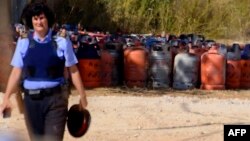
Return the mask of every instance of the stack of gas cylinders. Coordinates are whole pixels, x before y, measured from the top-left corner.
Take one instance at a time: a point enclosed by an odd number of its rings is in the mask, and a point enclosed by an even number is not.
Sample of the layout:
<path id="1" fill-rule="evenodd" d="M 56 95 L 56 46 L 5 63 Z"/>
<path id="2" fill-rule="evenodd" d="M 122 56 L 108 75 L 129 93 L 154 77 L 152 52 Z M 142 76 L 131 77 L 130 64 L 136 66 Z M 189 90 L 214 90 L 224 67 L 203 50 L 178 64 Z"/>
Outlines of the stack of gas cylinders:
<path id="1" fill-rule="evenodd" d="M 171 35 L 163 37 L 143 34 L 125 34 L 127 35 L 115 34 L 86 33 L 86 34 L 73 35 L 69 37 L 74 45 L 74 50 L 79 61 L 78 66 L 83 82 L 86 88 L 124 86 L 132 88 L 134 87 L 160 89 L 161 88 L 171 88 L 181 90 L 194 89 L 194 88 L 210 90 L 237 89 L 250 89 L 250 44 L 243 45 L 235 43 L 231 45 L 227 45 L 215 42 L 214 40 L 205 39 L 205 37 L 201 35 L 191 34 L 183 34 L 179 36 Z"/>

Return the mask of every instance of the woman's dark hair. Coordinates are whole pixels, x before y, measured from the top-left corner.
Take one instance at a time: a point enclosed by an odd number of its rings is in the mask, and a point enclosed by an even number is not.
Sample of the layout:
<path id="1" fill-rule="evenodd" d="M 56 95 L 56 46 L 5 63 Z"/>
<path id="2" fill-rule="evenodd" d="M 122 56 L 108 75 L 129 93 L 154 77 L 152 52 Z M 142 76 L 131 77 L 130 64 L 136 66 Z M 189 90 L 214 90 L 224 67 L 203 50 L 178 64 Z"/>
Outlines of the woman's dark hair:
<path id="1" fill-rule="evenodd" d="M 53 12 L 45 2 L 36 2 L 34 3 L 30 3 L 24 7 L 23 11 L 22 12 L 21 19 L 21 23 L 27 26 L 28 28 L 33 29 L 32 21 L 32 17 L 35 16 L 39 16 L 40 14 L 44 14 L 46 17 L 48 21 L 48 25 L 50 29 L 53 25 L 55 21 L 55 17 Z"/>

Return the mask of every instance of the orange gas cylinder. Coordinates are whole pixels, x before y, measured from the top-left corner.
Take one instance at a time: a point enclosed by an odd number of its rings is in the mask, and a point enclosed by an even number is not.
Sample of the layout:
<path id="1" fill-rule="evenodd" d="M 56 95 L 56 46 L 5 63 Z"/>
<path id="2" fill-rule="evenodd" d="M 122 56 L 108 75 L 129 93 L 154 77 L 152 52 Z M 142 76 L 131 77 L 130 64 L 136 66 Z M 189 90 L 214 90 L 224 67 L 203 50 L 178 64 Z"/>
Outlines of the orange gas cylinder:
<path id="1" fill-rule="evenodd" d="M 245 89 L 249 89 L 250 87 L 250 60 L 245 60 L 241 59 L 240 61 L 241 67 L 241 71 L 240 84 L 240 88 Z"/>
<path id="2" fill-rule="evenodd" d="M 240 60 L 227 60 L 226 69 L 226 88 L 229 89 L 238 89 L 240 86 L 241 70 L 241 65 Z"/>
<path id="3" fill-rule="evenodd" d="M 144 47 L 129 47 L 124 50 L 124 76 L 125 84 L 129 87 L 145 87 L 146 85 L 147 76 L 148 58 L 148 53 Z"/>
<path id="4" fill-rule="evenodd" d="M 78 67 L 84 86 L 84 87 L 89 88 L 93 88 L 102 86 L 101 85 L 100 68 L 101 61 L 99 60 L 101 59 L 79 59 Z"/>
<path id="5" fill-rule="evenodd" d="M 213 46 L 212 48 L 207 51 L 209 52 L 204 53 L 201 57 L 201 89 L 212 90 L 218 90 L 225 89 L 225 82 L 226 64 L 226 60 L 224 55 L 220 54 L 217 46 Z"/>

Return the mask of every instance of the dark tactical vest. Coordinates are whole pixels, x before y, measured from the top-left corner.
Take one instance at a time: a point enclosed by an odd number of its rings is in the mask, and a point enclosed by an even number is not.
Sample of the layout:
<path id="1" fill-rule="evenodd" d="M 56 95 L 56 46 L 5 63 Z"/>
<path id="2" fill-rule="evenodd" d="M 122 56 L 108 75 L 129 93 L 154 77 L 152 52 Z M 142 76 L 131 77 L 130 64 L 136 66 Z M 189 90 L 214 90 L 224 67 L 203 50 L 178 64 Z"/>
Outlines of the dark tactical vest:
<path id="1" fill-rule="evenodd" d="M 65 59 L 63 56 L 62 58 L 58 57 L 57 52 L 57 44 L 55 40 L 53 38 L 50 42 L 41 44 L 41 43 L 36 42 L 32 37 L 28 37 L 29 39 L 29 46 L 26 53 L 25 57 L 23 59 L 24 65 L 23 69 L 24 75 L 24 79 L 26 79 L 32 81 L 61 81 L 64 76 L 64 71 Z"/>

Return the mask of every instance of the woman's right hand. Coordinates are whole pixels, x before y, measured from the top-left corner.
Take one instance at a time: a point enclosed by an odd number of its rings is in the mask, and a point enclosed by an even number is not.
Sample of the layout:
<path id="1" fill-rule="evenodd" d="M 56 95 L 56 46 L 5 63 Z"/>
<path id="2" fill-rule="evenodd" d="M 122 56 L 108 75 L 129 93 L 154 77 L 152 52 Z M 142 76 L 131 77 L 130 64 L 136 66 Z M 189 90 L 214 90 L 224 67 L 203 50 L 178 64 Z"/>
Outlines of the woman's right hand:
<path id="1" fill-rule="evenodd" d="M 9 98 L 4 98 L 2 104 L 0 106 L 0 116 L 3 117 L 4 115 L 4 111 L 6 110 L 11 110 L 12 108 L 11 107 L 11 103 Z M 7 111 L 9 112 L 11 111 Z"/>
<path id="2" fill-rule="evenodd" d="M 22 68 L 17 67 L 13 67 L 9 77 L 5 93 L 4 94 L 3 100 L 1 105 L 0 106 L 0 116 L 4 116 L 3 115 L 4 110 L 9 109 L 7 110 L 11 109 L 10 110 L 12 109 L 10 100 L 11 94 L 15 93 L 16 91 L 17 93 L 17 88 L 19 84 L 21 78 L 22 72 Z"/>

